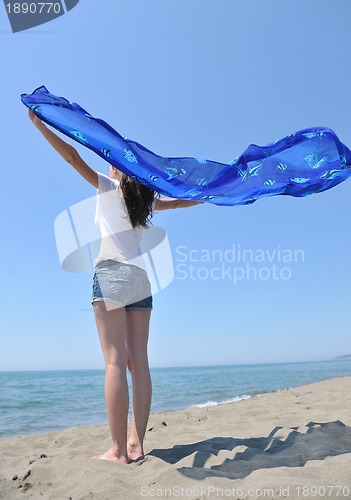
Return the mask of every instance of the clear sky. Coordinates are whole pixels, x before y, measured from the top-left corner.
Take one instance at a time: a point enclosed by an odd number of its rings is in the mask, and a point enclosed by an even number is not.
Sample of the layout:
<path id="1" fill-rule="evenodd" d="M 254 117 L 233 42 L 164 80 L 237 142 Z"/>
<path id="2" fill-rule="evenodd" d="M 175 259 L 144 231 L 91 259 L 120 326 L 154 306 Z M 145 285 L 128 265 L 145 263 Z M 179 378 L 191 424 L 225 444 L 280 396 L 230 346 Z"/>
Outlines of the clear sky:
<path id="1" fill-rule="evenodd" d="M 123 135 L 136 140 L 159 155 L 201 157 L 228 163 L 252 143 L 263 145 L 305 127 L 328 126 L 351 148 L 351 31 L 351 1 L 297 0 L 293 2 L 250 0 L 170 0 L 81 2 L 69 13 L 40 27 L 12 34 L 4 6 L 0 8 L 0 34 L 2 113 L 0 160 L 2 173 L 1 260 L 1 325 L 0 370 L 103 368 L 103 361 L 90 302 L 92 274 L 72 274 L 61 269 L 54 236 L 54 220 L 64 209 L 94 194 L 94 189 L 64 162 L 31 123 L 19 96 L 44 85 L 53 93 L 77 102 L 94 116 L 104 119 Z M 351 242 L 350 231 L 351 181 L 347 181 L 329 191 L 304 198 L 278 196 L 240 207 L 218 207 L 210 204 L 159 213 L 153 223 L 166 229 L 173 253 L 175 280 L 154 298 L 149 349 L 151 367 L 321 360 L 350 353 Z M 224 275 L 218 255 L 234 248 L 265 251 L 265 262 L 224 262 Z M 94 169 L 108 174 L 108 164 L 84 147 L 68 139 Z M 241 268 L 244 278 L 233 284 L 233 268 Z M 208 262 L 198 262 L 199 255 L 215 250 Z M 294 262 L 279 261 L 279 250 L 285 255 L 292 254 Z M 267 254 L 276 251 L 271 263 Z M 278 268 L 274 279 L 272 265 Z"/>

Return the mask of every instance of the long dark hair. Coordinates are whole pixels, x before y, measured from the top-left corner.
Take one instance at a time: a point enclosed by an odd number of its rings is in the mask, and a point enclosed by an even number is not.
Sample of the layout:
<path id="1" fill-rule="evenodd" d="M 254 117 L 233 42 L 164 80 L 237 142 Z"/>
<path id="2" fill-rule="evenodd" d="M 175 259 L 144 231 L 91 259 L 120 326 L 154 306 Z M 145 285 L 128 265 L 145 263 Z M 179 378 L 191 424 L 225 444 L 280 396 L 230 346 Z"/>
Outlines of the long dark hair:
<path id="1" fill-rule="evenodd" d="M 120 181 L 120 185 L 124 198 L 130 219 L 133 228 L 138 226 L 147 227 L 150 223 L 153 213 L 152 205 L 156 194 L 156 192 L 132 178 L 123 173 Z"/>

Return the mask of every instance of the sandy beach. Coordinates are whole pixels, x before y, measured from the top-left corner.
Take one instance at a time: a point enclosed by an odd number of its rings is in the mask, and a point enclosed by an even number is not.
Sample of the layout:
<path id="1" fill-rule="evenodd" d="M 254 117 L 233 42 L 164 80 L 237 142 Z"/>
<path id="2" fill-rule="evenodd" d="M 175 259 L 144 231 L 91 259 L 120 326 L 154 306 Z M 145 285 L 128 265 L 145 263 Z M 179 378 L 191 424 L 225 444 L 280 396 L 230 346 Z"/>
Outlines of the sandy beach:
<path id="1" fill-rule="evenodd" d="M 154 414 L 150 416 L 145 445 L 146 456 L 144 460 L 126 465 L 99 460 L 92 460 L 91 456 L 105 451 L 110 445 L 108 425 L 92 425 L 43 434 L 1 439 L 0 498 L 8 500 L 28 497 L 36 499 L 97 499 L 101 500 L 153 498 L 187 498 L 193 499 L 216 498 L 246 499 L 267 498 L 329 498 L 334 499 L 351 498 L 351 377 L 341 377 L 221 405 Z"/>

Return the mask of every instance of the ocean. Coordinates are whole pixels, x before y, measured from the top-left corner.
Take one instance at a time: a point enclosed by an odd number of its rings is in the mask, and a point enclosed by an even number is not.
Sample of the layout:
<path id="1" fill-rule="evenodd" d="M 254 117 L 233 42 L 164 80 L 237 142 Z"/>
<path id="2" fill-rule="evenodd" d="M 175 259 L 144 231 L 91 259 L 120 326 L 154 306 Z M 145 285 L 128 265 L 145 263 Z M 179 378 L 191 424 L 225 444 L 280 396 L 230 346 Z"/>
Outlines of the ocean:
<path id="1" fill-rule="evenodd" d="M 102 423 L 107 423 L 107 416 L 104 398 L 104 370 L 72 370 L 68 371 L 44 371 L 0 372 L 0 438 L 9 437 L 17 435 L 34 434 L 58 430 L 71 427 Z M 188 408 L 194 406 L 206 406 L 229 403 L 239 400 L 331 378 L 351 375 L 351 360 L 332 360 L 328 361 L 283 363 L 167 368 L 152 368 L 153 396 L 151 413 Z M 128 380 L 130 385 L 130 377 L 128 373 Z"/>

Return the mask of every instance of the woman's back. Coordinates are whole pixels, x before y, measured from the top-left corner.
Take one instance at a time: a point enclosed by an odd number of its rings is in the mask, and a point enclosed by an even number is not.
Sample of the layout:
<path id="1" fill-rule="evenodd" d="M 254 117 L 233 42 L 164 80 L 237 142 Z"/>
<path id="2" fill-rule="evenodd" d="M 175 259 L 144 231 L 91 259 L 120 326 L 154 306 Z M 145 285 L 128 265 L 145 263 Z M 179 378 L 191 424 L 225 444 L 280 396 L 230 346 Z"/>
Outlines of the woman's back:
<path id="1" fill-rule="evenodd" d="M 142 226 L 133 227 L 131 223 L 126 204 L 123 195 L 119 180 L 107 176 L 98 172 L 98 178 L 97 201 L 96 206 L 95 223 L 99 229 L 101 234 L 99 253 L 94 262 L 95 265 L 104 260 L 114 260 L 120 262 L 136 265 L 145 269 L 145 263 L 141 254 L 140 244 L 143 230 Z"/>

